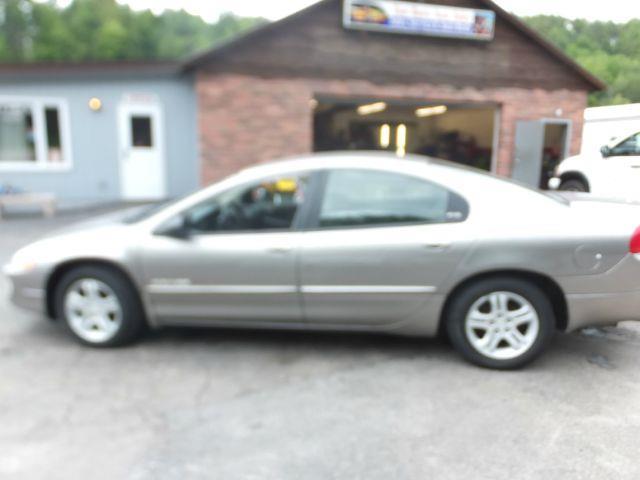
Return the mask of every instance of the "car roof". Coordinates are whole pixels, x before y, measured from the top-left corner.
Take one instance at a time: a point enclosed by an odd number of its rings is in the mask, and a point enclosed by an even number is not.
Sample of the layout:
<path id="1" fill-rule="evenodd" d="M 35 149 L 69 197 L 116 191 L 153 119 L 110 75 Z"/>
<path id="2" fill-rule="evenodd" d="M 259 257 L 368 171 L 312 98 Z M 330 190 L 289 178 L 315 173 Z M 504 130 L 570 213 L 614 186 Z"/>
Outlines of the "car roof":
<path id="1" fill-rule="evenodd" d="M 448 161 L 415 154 L 408 154 L 402 157 L 393 153 L 376 151 L 334 151 L 294 156 L 280 160 L 256 165 L 241 170 L 238 174 L 245 175 L 268 175 L 272 173 L 276 174 L 289 170 L 314 170 L 334 168 L 348 168 L 361 167 L 370 168 L 380 167 L 401 171 L 408 168 L 431 166 L 448 168 L 475 173 L 483 174 L 484 172 L 476 169 Z"/>
<path id="2" fill-rule="evenodd" d="M 466 197 L 475 197 L 474 201 L 489 200 L 492 195 L 494 199 L 506 195 L 523 195 L 527 197 L 551 197 L 530 186 L 506 177 L 500 177 L 490 172 L 453 162 L 415 154 L 408 154 L 402 157 L 392 153 L 376 151 L 337 151 L 339 152 L 317 153 L 303 155 L 250 167 L 239 172 L 233 177 L 237 179 L 251 179 L 290 172 L 329 169 L 356 169 L 360 168 L 386 171 L 419 176 L 447 187 Z"/>

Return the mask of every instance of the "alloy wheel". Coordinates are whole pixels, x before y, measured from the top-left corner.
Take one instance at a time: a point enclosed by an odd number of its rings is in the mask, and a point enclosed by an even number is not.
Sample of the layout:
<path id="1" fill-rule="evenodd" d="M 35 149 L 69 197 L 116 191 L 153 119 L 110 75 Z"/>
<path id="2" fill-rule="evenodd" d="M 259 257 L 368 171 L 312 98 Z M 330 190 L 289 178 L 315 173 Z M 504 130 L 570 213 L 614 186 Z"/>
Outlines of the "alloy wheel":
<path id="1" fill-rule="evenodd" d="M 476 300 L 469 309 L 465 319 L 465 334 L 473 348 L 486 357 L 499 360 L 508 360 L 516 358 L 528 351 L 536 342 L 540 329 L 540 320 L 536 311 L 532 304 L 522 296 L 512 292 L 502 291 L 496 291 L 483 296 Z"/>
<path id="2" fill-rule="evenodd" d="M 99 280 L 90 278 L 83 278 L 77 280 L 69 286 L 64 297 L 64 311 L 70 328 L 82 339 L 91 343 L 102 343 L 111 340 L 118 332 L 122 324 L 122 309 L 119 299 L 109 285 Z"/>

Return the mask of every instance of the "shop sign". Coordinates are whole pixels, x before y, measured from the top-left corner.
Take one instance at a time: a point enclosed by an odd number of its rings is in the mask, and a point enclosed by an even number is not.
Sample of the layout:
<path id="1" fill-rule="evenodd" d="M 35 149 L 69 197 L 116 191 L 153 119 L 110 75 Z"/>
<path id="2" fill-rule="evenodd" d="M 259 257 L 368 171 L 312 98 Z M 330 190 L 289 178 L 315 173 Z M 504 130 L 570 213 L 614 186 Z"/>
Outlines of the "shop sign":
<path id="1" fill-rule="evenodd" d="M 344 16 L 343 21 L 345 28 L 404 34 L 417 34 L 422 35 L 488 41 L 494 39 L 495 19 L 495 11 L 443 6 L 412 2 L 387 0 L 344 0 Z"/>

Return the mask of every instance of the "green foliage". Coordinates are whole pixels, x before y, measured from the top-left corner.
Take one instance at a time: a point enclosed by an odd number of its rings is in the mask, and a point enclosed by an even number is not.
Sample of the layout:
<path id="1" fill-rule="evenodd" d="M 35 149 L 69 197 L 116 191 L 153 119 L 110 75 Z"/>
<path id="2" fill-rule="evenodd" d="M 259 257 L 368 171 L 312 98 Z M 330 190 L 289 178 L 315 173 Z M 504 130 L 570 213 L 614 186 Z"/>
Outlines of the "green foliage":
<path id="1" fill-rule="evenodd" d="M 541 15 L 525 18 L 526 22 L 584 67 L 607 83 L 608 91 L 591 94 L 590 101 L 591 106 L 622 104 L 632 102 L 640 102 L 640 20 L 632 20 L 624 24 L 600 21 L 590 22 L 583 20 L 568 20 L 562 17 Z"/>
<path id="2" fill-rule="evenodd" d="M 67 8 L 61 9 L 51 0 L 44 3 L 31 0 L 0 0 L 0 62 L 58 61 L 179 59 L 211 46 L 258 24 L 263 23 L 264 19 L 239 17 L 229 13 L 221 16 L 218 22 L 209 24 L 199 17 L 190 14 L 183 10 L 166 11 L 158 16 L 149 11 L 134 11 L 125 5 L 121 5 L 114 0 L 74 0 Z"/>

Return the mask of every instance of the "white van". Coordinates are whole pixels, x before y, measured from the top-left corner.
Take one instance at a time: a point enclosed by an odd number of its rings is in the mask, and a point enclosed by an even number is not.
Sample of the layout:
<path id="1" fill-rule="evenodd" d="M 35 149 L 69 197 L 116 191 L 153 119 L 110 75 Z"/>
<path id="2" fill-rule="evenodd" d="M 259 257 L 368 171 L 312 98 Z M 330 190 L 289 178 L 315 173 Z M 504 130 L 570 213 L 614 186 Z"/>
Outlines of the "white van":
<path id="1" fill-rule="evenodd" d="M 640 104 L 590 108 L 585 110 L 585 120 L 581 153 L 576 156 L 570 157 L 561 162 L 556 169 L 554 176 L 549 183 L 549 188 L 569 191 L 588 192 L 604 197 L 620 198 L 640 201 Z"/>

